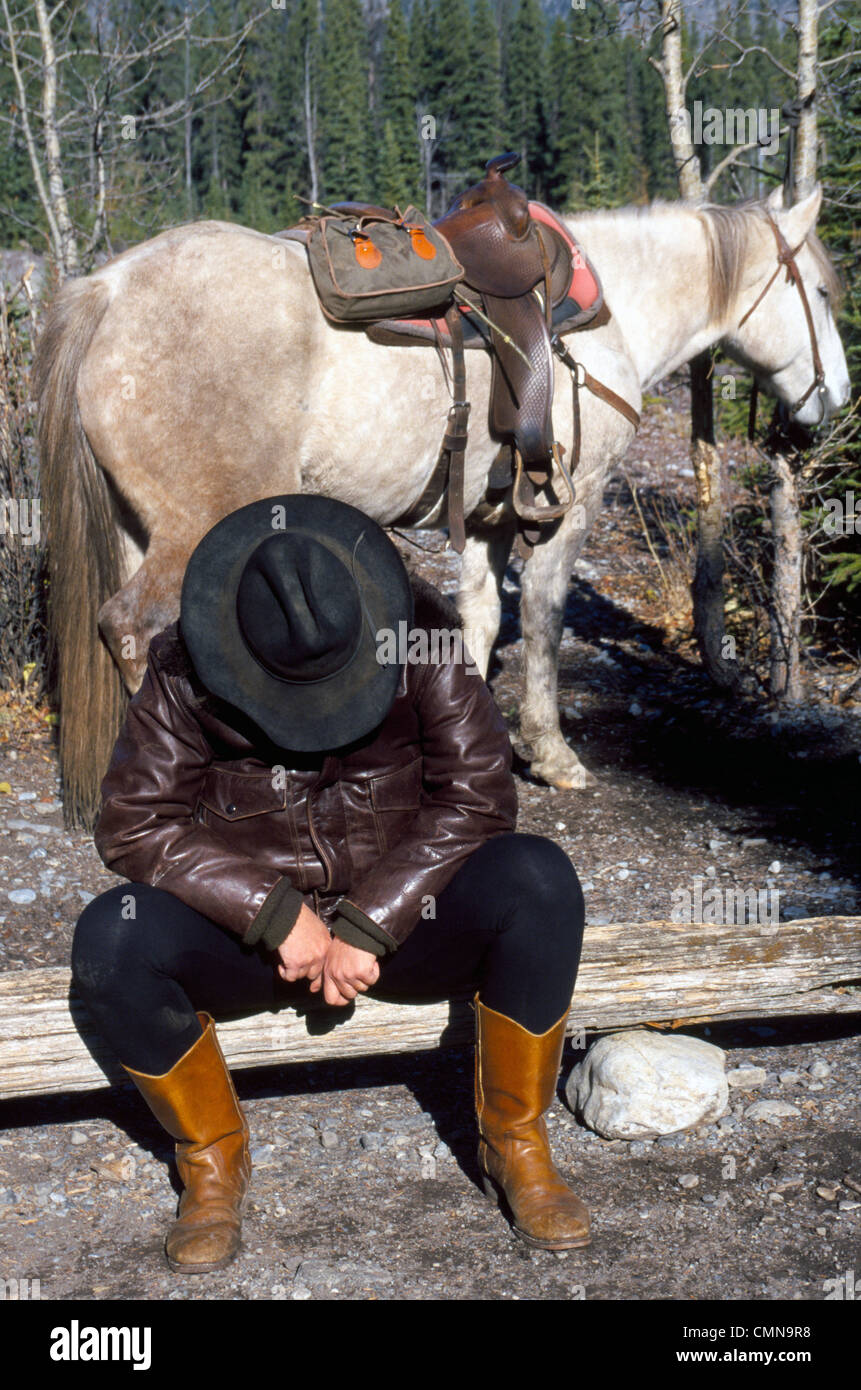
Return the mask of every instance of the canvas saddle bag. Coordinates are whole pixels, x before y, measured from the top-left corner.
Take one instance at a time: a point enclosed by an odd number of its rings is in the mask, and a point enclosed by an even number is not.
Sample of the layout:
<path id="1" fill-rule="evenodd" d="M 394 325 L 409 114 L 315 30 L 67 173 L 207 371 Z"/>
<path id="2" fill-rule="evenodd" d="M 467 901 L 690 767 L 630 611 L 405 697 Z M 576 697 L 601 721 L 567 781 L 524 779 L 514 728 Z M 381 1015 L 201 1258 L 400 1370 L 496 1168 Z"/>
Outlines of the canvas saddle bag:
<path id="1" fill-rule="evenodd" d="M 403 212 L 365 205 L 342 203 L 311 223 L 306 244 L 310 269 L 321 305 L 328 318 L 341 323 L 367 323 L 386 318 L 422 313 L 445 304 L 465 272 L 446 241 L 427 218 L 411 205 Z"/>

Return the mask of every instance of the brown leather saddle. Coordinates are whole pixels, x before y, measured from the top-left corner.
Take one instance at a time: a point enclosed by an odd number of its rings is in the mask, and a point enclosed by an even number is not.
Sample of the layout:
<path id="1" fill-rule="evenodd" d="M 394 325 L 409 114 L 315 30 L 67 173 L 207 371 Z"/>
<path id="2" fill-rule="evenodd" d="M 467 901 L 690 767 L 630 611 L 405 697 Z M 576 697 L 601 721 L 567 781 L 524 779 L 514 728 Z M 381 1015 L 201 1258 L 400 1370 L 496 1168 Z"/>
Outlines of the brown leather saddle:
<path id="1" fill-rule="evenodd" d="M 537 528 L 562 516 L 574 502 L 574 486 L 560 448 L 553 438 L 551 413 L 554 379 L 551 339 L 553 307 L 565 297 L 570 281 L 571 253 L 557 232 L 532 218 L 526 192 L 505 180 L 504 173 L 519 162 L 520 155 L 508 152 L 487 162 L 485 178 L 459 196 L 435 226 L 445 237 L 463 267 L 468 303 L 478 297 L 490 334 L 493 357 L 492 380 L 488 424 L 491 436 L 513 449 L 512 503 L 521 521 L 523 539 L 533 546 L 540 534 Z M 498 459 L 494 482 L 503 481 Z M 539 487 L 546 497 L 538 500 Z"/>

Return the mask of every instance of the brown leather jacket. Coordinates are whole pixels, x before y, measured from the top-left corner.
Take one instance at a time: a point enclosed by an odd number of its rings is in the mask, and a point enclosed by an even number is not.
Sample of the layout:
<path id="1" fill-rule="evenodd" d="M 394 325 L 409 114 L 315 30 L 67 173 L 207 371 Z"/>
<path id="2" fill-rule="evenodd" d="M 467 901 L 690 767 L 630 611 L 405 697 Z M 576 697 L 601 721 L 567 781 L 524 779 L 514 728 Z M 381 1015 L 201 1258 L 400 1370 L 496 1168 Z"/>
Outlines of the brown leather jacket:
<path id="1" fill-rule="evenodd" d="M 106 866 L 128 879 L 162 887 L 216 923 L 272 949 L 284 940 L 306 900 L 337 935 L 379 955 L 396 950 L 468 856 L 491 836 L 514 829 L 517 807 L 507 729 L 484 680 L 461 663 L 405 665 L 395 702 L 375 737 L 337 753 L 280 761 L 287 755 L 199 685 L 175 623 L 152 640 L 144 683 L 133 698 L 102 786 L 102 807 L 95 831 L 96 847 Z M 457 613 L 432 586 L 414 575 L 415 628 L 457 627 Z"/>

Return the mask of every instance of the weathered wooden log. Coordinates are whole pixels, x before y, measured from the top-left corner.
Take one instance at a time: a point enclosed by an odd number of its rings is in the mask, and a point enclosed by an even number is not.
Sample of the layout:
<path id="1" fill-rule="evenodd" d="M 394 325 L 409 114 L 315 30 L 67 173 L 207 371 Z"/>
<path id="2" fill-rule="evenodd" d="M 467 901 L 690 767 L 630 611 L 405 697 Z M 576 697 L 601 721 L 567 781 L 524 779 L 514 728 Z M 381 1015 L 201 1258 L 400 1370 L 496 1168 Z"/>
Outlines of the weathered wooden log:
<path id="1" fill-rule="evenodd" d="M 722 925 L 660 922 L 588 925 L 569 1023 L 570 1032 L 603 1031 L 647 1023 L 669 1025 L 756 1017 L 861 1011 L 861 992 L 844 987 L 861 981 L 861 917 L 823 917 L 769 925 Z M 473 1036 L 472 1012 L 467 1000 L 421 1005 L 397 1004 L 361 997 L 352 1009 L 329 1008 L 316 1001 L 303 1014 L 292 1008 L 219 1024 L 219 1033 L 228 1063 L 235 1068 L 412 1051 L 467 1044 Z M 0 973 L 0 1098 L 94 1089 L 128 1078 L 98 1036 L 84 1007 L 71 990 L 69 970 L 56 968 Z"/>

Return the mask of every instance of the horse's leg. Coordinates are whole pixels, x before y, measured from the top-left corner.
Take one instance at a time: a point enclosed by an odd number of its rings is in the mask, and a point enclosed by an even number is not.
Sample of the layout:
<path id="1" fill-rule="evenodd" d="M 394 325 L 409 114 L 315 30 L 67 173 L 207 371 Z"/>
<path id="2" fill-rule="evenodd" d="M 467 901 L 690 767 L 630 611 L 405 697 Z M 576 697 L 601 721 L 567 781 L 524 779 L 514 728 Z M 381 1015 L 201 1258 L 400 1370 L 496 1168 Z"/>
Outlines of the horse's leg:
<path id="1" fill-rule="evenodd" d="M 154 538 L 142 562 L 129 581 L 100 608 L 98 615 L 99 629 L 120 670 L 124 682 L 131 695 L 139 688 L 145 671 L 149 643 L 152 637 L 175 620 L 179 614 L 179 594 L 191 547 L 186 543 Z"/>
<path id="2" fill-rule="evenodd" d="M 562 635 L 564 611 L 571 573 L 600 503 L 601 487 L 598 481 L 589 498 L 575 505 L 564 518 L 557 533 L 549 540 L 538 545 L 524 564 L 521 580 L 521 619 L 525 692 L 520 717 L 520 733 L 531 754 L 530 766 L 533 773 L 549 784 L 561 788 L 584 788 L 591 777 L 563 737 L 560 726 L 558 702 L 558 656 Z M 578 497 L 584 495 L 578 486 Z"/>
<path id="3" fill-rule="evenodd" d="M 491 653 L 500 626 L 502 584 L 514 534 L 513 524 L 506 520 L 496 526 L 468 531 L 461 566 L 457 605 L 463 619 L 466 644 L 479 671 L 486 677 L 489 668 Z"/>

